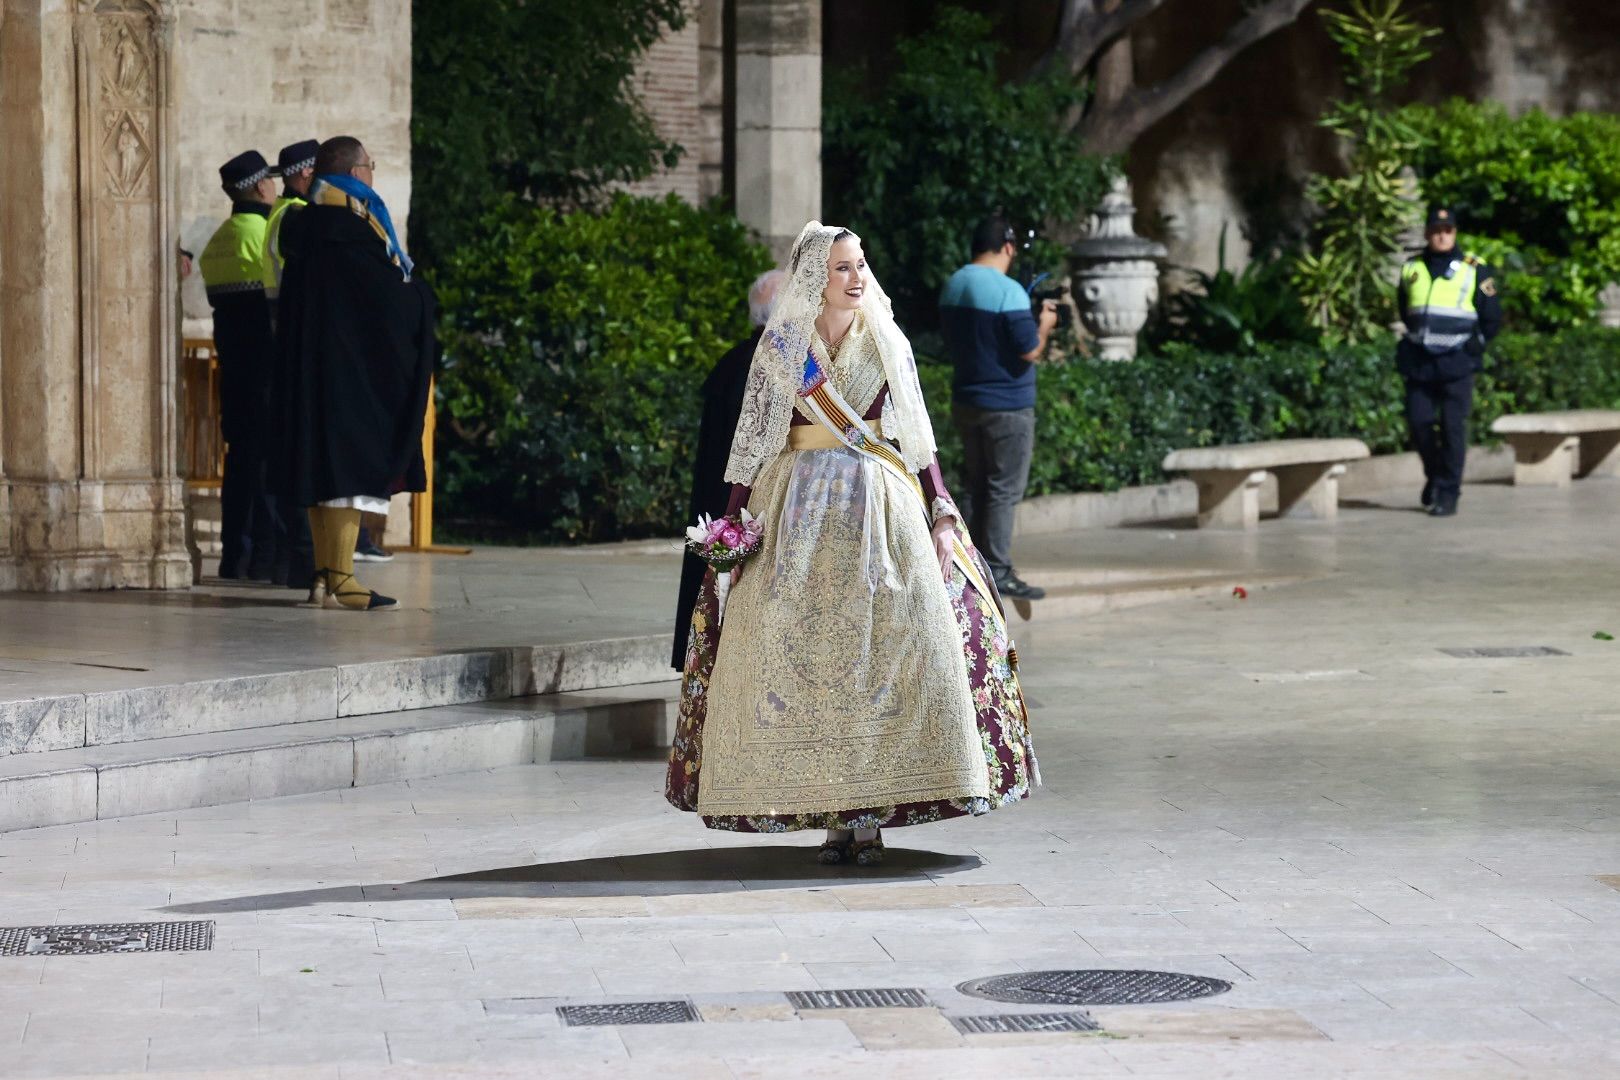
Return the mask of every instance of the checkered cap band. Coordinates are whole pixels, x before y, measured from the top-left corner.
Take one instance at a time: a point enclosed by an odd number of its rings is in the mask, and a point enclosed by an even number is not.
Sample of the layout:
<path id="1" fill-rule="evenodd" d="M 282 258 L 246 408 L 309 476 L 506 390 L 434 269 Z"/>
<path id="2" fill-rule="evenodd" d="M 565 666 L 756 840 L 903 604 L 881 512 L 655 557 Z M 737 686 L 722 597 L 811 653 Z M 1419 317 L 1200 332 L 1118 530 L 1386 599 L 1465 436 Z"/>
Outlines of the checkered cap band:
<path id="1" fill-rule="evenodd" d="M 235 182 L 232 186 L 234 190 L 244 191 L 253 187 L 269 175 L 269 168 L 266 166 Z"/>

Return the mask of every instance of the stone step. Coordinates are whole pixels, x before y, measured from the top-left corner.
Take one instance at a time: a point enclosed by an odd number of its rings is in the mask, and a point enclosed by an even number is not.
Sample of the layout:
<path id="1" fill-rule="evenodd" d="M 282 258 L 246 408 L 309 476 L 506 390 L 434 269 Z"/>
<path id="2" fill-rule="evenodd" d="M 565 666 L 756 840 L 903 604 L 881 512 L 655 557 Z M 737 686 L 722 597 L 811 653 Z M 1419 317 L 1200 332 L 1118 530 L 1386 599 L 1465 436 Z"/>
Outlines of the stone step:
<path id="1" fill-rule="evenodd" d="M 1263 574 L 1241 571 L 1225 571 L 1176 575 L 1123 576 L 1114 580 L 1078 583 L 1058 581 L 1048 586 L 1049 578 L 1038 569 L 1030 568 L 1026 580 L 1047 586 L 1047 595 L 1039 601 L 1009 600 L 1007 606 L 1013 630 L 1021 624 L 1094 615 L 1168 601 L 1188 599 L 1216 599 L 1233 596 L 1234 589 L 1241 588 L 1250 593 L 1303 580 L 1300 575 Z"/>
<path id="2" fill-rule="evenodd" d="M 613 755 L 670 745 L 678 704 L 678 682 L 666 682 L 347 717 L 12 756 L 0 758 L 0 832 L 67 823 L 341 789 L 500 766 Z"/>
<path id="3" fill-rule="evenodd" d="M 258 674 L 235 675 L 159 685 L 0 700 L 0 756 L 62 750 L 282 725 L 675 679 L 668 665 L 669 639 L 664 634 L 543 646 L 504 646 Z"/>

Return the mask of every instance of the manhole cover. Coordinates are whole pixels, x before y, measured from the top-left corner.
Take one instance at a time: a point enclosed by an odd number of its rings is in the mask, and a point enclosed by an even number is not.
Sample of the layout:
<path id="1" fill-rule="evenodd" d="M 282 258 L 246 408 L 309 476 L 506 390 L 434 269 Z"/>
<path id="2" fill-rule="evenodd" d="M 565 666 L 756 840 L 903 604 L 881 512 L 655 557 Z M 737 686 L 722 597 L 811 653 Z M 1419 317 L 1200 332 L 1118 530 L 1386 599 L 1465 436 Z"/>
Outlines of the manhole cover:
<path id="1" fill-rule="evenodd" d="M 959 991 L 970 996 L 1009 1003 L 1091 1005 L 1142 1004 L 1189 1000 L 1226 992 L 1232 985 L 1221 980 L 1199 976 L 1165 972 L 1103 969 L 1028 972 L 996 976 L 967 982 L 958 986 Z"/>
<path id="2" fill-rule="evenodd" d="M 1100 1030 L 1094 1018 L 1083 1012 L 1072 1012 L 1059 1014 L 1014 1014 L 950 1017 L 950 1022 L 961 1034 L 969 1034 L 1082 1031 L 1089 1032 Z"/>
<path id="3" fill-rule="evenodd" d="M 1569 656 L 1567 652 L 1552 647 L 1542 646 L 1500 646 L 1498 647 L 1475 647 L 1443 648 L 1438 651 L 1455 658 L 1518 658 L 1560 656 Z"/>
<path id="4" fill-rule="evenodd" d="M 883 988 L 827 991 L 797 991 L 787 992 L 788 999 L 795 1009 L 880 1008 L 925 1008 L 933 1005 L 921 990 L 909 988 Z"/>
<path id="5" fill-rule="evenodd" d="M 680 1023 L 697 1022 L 700 1018 L 689 1001 L 671 1001 L 557 1006 L 556 1012 L 564 1026 L 591 1026 Z"/>
<path id="6" fill-rule="evenodd" d="M 205 951 L 212 948 L 213 921 L 57 926 L 0 927 L 0 956 L 53 956 L 165 951 Z"/>

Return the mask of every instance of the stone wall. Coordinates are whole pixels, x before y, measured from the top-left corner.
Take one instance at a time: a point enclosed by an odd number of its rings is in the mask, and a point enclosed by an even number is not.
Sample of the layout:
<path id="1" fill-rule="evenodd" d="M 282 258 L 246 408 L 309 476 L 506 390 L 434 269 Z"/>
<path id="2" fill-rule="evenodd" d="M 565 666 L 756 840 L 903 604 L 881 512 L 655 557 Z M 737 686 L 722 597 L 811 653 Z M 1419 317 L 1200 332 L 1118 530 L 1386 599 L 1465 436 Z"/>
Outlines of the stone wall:
<path id="1" fill-rule="evenodd" d="M 1140 140 L 1130 151 L 1130 168 L 1143 223 L 1157 221 L 1174 263 L 1213 270 L 1222 228 L 1227 227 L 1227 265 L 1242 266 L 1252 245 L 1264 246 L 1297 233 L 1304 223 L 1303 180 L 1307 172 L 1334 168 L 1336 143 L 1316 126 L 1316 119 L 1339 86 L 1337 53 L 1322 28 L 1318 2 L 1292 26 L 1243 52 L 1216 80 Z M 1603 0 L 1430 0 L 1418 14 L 1444 33 L 1432 42 L 1434 57 L 1415 71 L 1410 93 L 1421 100 L 1438 101 L 1455 96 L 1500 102 L 1515 113 L 1538 107 L 1558 115 L 1579 109 L 1620 110 L 1620 85 L 1611 77 L 1615 42 L 1620 40 L 1620 6 Z M 1150 18 L 1134 49 L 1139 77 L 1151 82 L 1181 63 L 1235 18 L 1237 0 L 1220 1 Z"/>
<path id="2" fill-rule="evenodd" d="M 691 202 L 730 194 L 738 217 L 761 237 L 780 259 L 807 220 L 819 216 L 821 200 L 821 0 L 693 0 L 687 25 L 654 45 L 639 64 L 634 82 L 661 135 L 686 148 L 678 166 L 628 188 L 651 196 L 673 191 Z"/>
<path id="3" fill-rule="evenodd" d="M 406 225 L 410 201 L 411 27 L 406 0 L 177 0 L 175 49 L 179 138 L 178 182 L 181 237 L 185 247 L 199 254 L 213 231 L 229 212 L 229 202 L 219 187 L 218 166 L 235 154 L 254 147 L 273 163 L 279 147 L 299 140 L 349 134 L 360 138 L 378 163 L 377 186 L 401 229 Z M 209 311 L 199 274 L 183 287 L 188 332 L 210 335 Z"/>
<path id="4" fill-rule="evenodd" d="M 200 251 L 229 208 L 216 176 L 219 163 L 251 146 L 272 157 L 285 142 L 344 133 L 359 135 L 379 162 L 378 184 L 400 222 L 406 221 L 410 194 L 410 26 L 404 0 L 0 0 L 0 331 L 0 589 L 171 588 L 189 585 L 194 565 L 186 544 L 184 488 L 177 476 L 177 366 L 181 323 L 176 248 Z M 183 290 L 192 333 L 212 333 L 199 275 Z"/>
<path id="5" fill-rule="evenodd" d="M 183 534 L 183 493 L 175 471 L 175 160 L 172 6 L 162 0 L 3 0 L 0 17 L 0 229 L 4 250 L 0 271 L 0 588 L 183 587 L 192 577 Z"/>
<path id="6" fill-rule="evenodd" d="M 1295 236 L 1304 226 L 1303 179 L 1310 172 L 1334 167 L 1336 143 L 1317 127 L 1317 118 L 1338 87 L 1337 53 L 1322 28 L 1319 12 L 1330 0 L 1317 0 L 1294 24 L 1242 52 L 1216 79 L 1134 144 L 1127 158 L 1138 207 L 1137 230 L 1166 242 L 1172 263 L 1213 271 L 1225 229 L 1227 264 L 1236 267 L 1246 263 L 1251 248 Z M 1516 113 L 1536 106 L 1555 113 L 1620 109 L 1620 84 L 1613 77 L 1616 42 L 1620 42 L 1620 4 L 1602 0 L 1429 0 L 1417 6 L 1419 17 L 1444 31 L 1432 44 L 1435 57 L 1417 71 L 1412 89 L 1416 98 L 1437 101 L 1456 95 L 1500 102 Z M 866 70 L 872 86 L 899 38 L 925 31 L 940 3 L 873 4 L 866 0 L 824 0 L 828 71 Z M 1133 61 L 1138 81 L 1150 84 L 1176 71 L 1241 17 L 1243 0 L 1209 0 L 1201 4 L 1162 5 L 1133 35 Z M 955 0 L 996 18 L 1005 75 L 1015 76 L 1046 52 L 1057 25 L 1059 6 L 1054 0 L 1032 0 L 1016 5 L 987 0 Z"/>
<path id="7" fill-rule="evenodd" d="M 700 187 L 702 126 L 700 116 L 701 21 L 696 6 L 682 30 L 669 34 L 649 48 L 639 61 L 631 82 L 654 121 L 659 136 L 685 149 L 675 168 L 659 172 L 642 181 L 624 186 L 633 194 L 654 196 L 673 193 L 690 202 L 699 201 Z"/>

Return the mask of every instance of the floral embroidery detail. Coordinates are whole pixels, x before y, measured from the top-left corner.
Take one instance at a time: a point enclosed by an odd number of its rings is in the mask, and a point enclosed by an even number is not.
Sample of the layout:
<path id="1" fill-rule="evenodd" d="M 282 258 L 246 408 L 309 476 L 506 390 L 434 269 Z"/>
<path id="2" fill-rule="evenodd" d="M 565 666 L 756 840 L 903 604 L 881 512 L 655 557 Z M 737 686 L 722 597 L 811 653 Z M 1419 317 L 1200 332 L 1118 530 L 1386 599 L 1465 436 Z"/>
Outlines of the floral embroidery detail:
<path id="1" fill-rule="evenodd" d="M 929 823 L 956 816 L 979 816 L 1027 797 L 1032 789 L 1034 754 L 1017 692 L 1017 677 L 1008 666 L 1006 637 L 996 630 L 994 600 L 969 587 L 960 569 L 954 569 L 947 589 L 960 628 L 979 729 L 980 743 L 991 782 L 991 797 L 941 800 L 886 807 L 862 807 L 829 813 L 758 816 L 704 816 L 705 826 L 722 831 L 767 833 L 834 828 L 880 828 Z M 696 603 L 678 719 L 666 782 L 666 799 L 679 810 L 696 810 L 701 768 L 702 725 L 707 711 L 707 689 L 720 638 L 713 572 L 706 574 Z M 963 538 L 969 554 L 988 577 L 981 559 L 969 540 Z"/>

